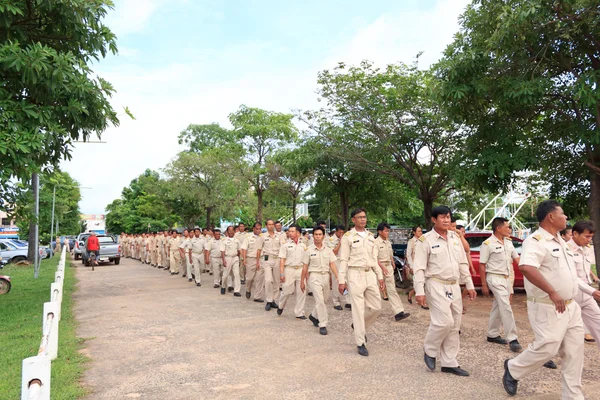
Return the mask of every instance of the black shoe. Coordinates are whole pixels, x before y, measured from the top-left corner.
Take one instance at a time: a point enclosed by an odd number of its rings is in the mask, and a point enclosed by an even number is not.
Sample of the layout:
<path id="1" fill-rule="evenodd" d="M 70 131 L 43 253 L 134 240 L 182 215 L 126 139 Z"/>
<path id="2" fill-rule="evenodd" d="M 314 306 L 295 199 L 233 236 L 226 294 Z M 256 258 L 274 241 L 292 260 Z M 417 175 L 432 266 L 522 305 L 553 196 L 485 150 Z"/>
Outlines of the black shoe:
<path id="1" fill-rule="evenodd" d="M 351 304 L 345 304 L 345 308 L 351 310 L 352 307 Z"/>
<path id="2" fill-rule="evenodd" d="M 556 363 L 552 360 L 550 360 L 543 364 L 543 367 L 550 369 L 557 369 L 558 367 Z"/>
<path id="3" fill-rule="evenodd" d="M 254 299 L 254 302 L 260 303 L 264 303 L 264 300 L 258 299 Z"/>
<path id="4" fill-rule="evenodd" d="M 170 272 L 171 275 L 175 275 L 175 273 L 174 272 Z"/>
<path id="5" fill-rule="evenodd" d="M 272 307 L 271 308 L 271 303 L 269 302 L 267 302 L 265 306 L 265 311 L 270 311 Z"/>
<path id="6" fill-rule="evenodd" d="M 236 297 L 241 297 L 242 295 L 238 292 L 234 292 L 233 296 L 234 295 Z"/>
<path id="7" fill-rule="evenodd" d="M 196 283 L 196 286 L 199 287 L 201 286 L 201 283 Z"/>
<path id="8" fill-rule="evenodd" d="M 412 298 L 411 298 L 407 296 L 407 300 L 409 304 L 413 304 L 413 302 Z"/>
<path id="9" fill-rule="evenodd" d="M 401 312 L 395 315 L 395 319 L 396 321 L 400 321 L 410 316 L 410 313 Z"/>
<path id="10" fill-rule="evenodd" d="M 441 367 L 441 372 L 455 374 L 453 375 L 462 376 L 469 376 L 470 374 L 466 371 L 464 370 L 459 367 Z"/>
<path id="11" fill-rule="evenodd" d="M 425 310 L 429 310 L 429 307 L 425 306 L 421 306 L 421 308 Z"/>
<path id="12" fill-rule="evenodd" d="M 512 396 L 516 395 L 518 386 L 518 381 L 513 378 L 508 368 L 508 361 L 510 360 L 506 359 L 504 363 L 504 367 L 503 384 L 505 391 L 511 396 Z"/>
<path id="13" fill-rule="evenodd" d="M 327 329 L 326 327 L 322 327 L 319 329 L 319 333 L 322 335 L 326 335 L 328 334 Z"/>
<path id="14" fill-rule="evenodd" d="M 185 278 L 186 276 L 186 274 L 184 274 L 183 273 L 182 278 Z"/>
<path id="15" fill-rule="evenodd" d="M 234 288 L 232 287 L 228 287 L 227 290 L 229 292 L 233 292 Z"/>
<path id="16" fill-rule="evenodd" d="M 357 346 L 358 352 L 359 355 L 364 356 L 368 356 L 369 354 L 367 349 L 366 348 L 364 344 L 360 346 Z"/>
<path id="17" fill-rule="evenodd" d="M 517 353 L 522 351 L 522 347 L 516 339 L 509 342 L 510 350 Z"/>
<path id="18" fill-rule="evenodd" d="M 271 303 L 271 307 L 277 309 L 278 307 L 278 306 L 274 301 L 272 302 Z"/>
<path id="19" fill-rule="evenodd" d="M 296 319 L 305 320 L 307 319 L 307 317 L 303 315 L 299 317 L 296 317 Z"/>
<path id="20" fill-rule="evenodd" d="M 221 294 L 224 295 L 225 295 L 226 291 L 226 289 L 225 288 L 221 288 Z"/>
<path id="21" fill-rule="evenodd" d="M 212 272 L 208 274 L 211 276 L 214 274 Z"/>
<path id="22" fill-rule="evenodd" d="M 241 284 L 245 284 L 247 282 L 245 280 L 241 280 L 240 282 Z"/>
<path id="23" fill-rule="evenodd" d="M 251 292 L 247 291 L 246 292 L 246 298 L 249 299 L 250 299 L 251 295 Z"/>
<path id="24" fill-rule="evenodd" d="M 312 292 L 308 292 L 307 295 L 309 296 L 313 296 L 313 293 Z"/>
<path id="25" fill-rule="evenodd" d="M 188 282 L 192 282 L 194 280 L 190 278 L 189 280 L 188 278 Z"/>
<path id="26" fill-rule="evenodd" d="M 343 309 L 341 305 L 336 306 L 332 307 L 337 310 L 342 311 Z"/>
<path id="27" fill-rule="evenodd" d="M 499 336 L 493 338 L 487 337 L 487 342 L 499 344 L 504 345 L 508 344 L 508 342 L 507 340 L 502 338 Z"/>
<path id="28" fill-rule="evenodd" d="M 176 275 L 179 275 L 179 272 L 175 272 Z"/>
<path id="29" fill-rule="evenodd" d="M 283 311 L 283 309 L 279 308 L 277 308 L 277 315 L 282 315 Z"/>
<path id="30" fill-rule="evenodd" d="M 221 287 L 217 284 L 216 284 L 212 287 L 214 288 L 218 288 Z"/>
<path id="31" fill-rule="evenodd" d="M 389 299 L 390 298 L 386 297 L 382 299 L 385 301 L 389 301 Z"/>
<path id="32" fill-rule="evenodd" d="M 313 324 L 316 328 L 317 327 L 319 326 L 319 320 L 316 318 L 311 315 L 313 314 L 309 314 L 309 319 Z"/>
<path id="33" fill-rule="evenodd" d="M 424 353 L 424 360 L 427 367 L 429 369 L 432 371 L 434 371 L 436 366 L 436 358 L 431 357 Z"/>

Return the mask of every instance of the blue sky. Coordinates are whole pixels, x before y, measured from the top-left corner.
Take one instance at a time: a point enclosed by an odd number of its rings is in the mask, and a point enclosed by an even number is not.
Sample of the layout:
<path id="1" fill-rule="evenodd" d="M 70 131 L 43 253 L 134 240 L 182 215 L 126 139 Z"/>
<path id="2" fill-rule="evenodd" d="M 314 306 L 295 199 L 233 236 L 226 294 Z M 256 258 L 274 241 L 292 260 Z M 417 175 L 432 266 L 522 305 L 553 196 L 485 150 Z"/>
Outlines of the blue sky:
<path id="1" fill-rule="evenodd" d="M 121 112 L 121 126 L 109 128 L 101 137 L 107 144 L 77 144 L 72 161 L 63 163 L 62 167 L 85 187 L 81 208 L 83 213 L 102 213 L 106 205 L 120 196 L 121 189 L 148 167 L 159 171 L 182 149 L 177 143 L 178 133 L 191 123 L 218 122 L 227 126 L 227 116 L 242 104 L 283 112 L 318 107 L 316 78 L 319 71 L 334 67 L 340 61 L 356 64 L 365 59 L 384 65 L 400 61 L 410 63 L 419 51 L 424 51 L 419 64 L 426 67 L 437 60 L 458 29 L 457 19 L 469 0 L 379 1 L 338 0 L 304 1 L 231 0 L 227 1 L 173 0 L 118 0 L 105 22 L 118 36 L 119 56 L 109 56 L 94 66 L 96 72 L 115 86 L 117 93 L 111 101 L 116 110 L 128 105 L 137 120 L 130 120 Z M 93 179 L 87 171 L 89 165 L 97 166 L 98 173 Z"/>

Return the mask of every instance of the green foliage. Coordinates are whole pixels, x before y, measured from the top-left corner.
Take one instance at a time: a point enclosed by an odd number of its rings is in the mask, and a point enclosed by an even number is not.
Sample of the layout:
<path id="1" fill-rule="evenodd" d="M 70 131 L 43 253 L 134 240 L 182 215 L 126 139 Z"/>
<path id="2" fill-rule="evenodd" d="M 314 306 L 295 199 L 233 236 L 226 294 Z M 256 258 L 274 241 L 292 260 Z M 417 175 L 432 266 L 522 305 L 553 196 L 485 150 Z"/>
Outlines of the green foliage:
<path id="1" fill-rule="evenodd" d="M 20 188 L 14 184 L 14 178 L 26 183 L 35 171 L 55 169 L 62 159 L 70 159 L 73 141 L 89 139 L 93 134 L 99 135 L 111 124 L 116 125 L 120 122 L 108 99 L 115 92 L 110 83 L 95 75 L 89 64 L 110 52 L 116 55 L 117 51 L 114 34 L 101 22 L 113 5 L 111 1 L 95 0 L 67 0 L 43 1 L 7 0 L 0 3 L 0 133 L 0 196 L 13 204 Z"/>

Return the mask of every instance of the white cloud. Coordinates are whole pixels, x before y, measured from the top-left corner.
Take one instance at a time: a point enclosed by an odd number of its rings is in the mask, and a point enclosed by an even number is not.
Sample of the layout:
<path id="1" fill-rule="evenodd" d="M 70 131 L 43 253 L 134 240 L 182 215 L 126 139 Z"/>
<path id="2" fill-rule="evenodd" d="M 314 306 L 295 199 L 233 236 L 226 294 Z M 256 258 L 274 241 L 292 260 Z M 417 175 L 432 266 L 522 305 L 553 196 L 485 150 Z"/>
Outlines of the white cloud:
<path id="1" fill-rule="evenodd" d="M 157 170 L 164 167 L 181 148 L 177 143 L 178 133 L 191 123 L 205 123 L 218 122 L 227 126 L 227 116 L 242 104 L 285 112 L 295 109 L 307 109 L 318 107 L 316 92 L 316 79 L 318 71 L 333 67 L 340 61 L 356 64 L 366 58 L 380 65 L 397 61 L 412 62 L 419 51 L 425 51 L 419 65 L 426 67 L 437 60 L 458 29 L 457 18 L 469 1 L 465 0 L 440 0 L 435 8 L 429 11 L 382 15 L 370 24 L 358 29 L 347 43 L 332 47 L 327 58 L 301 70 L 297 65 L 273 66 L 266 54 L 265 43 L 255 42 L 223 49 L 220 53 L 209 52 L 190 63 L 172 63 L 156 69 L 145 69 L 124 58 L 119 66 L 109 70 L 101 64 L 97 69 L 99 74 L 113 84 L 117 91 L 112 103 L 117 111 L 128 105 L 137 120 L 132 120 L 122 113 L 121 126 L 107 130 L 101 138 L 108 144 L 77 144 L 72 162 L 63 163 L 63 168 L 83 185 L 94 189 L 82 191 L 81 211 L 85 213 L 102 213 L 105 206 L 120 196 L 122 188 L 147 168 Z M 142 29 L 148 18 L 165 1 L 161 0 L 129 0 L 118 4 L 116 24 L 121 33 Z M 214 80 L 210 72 L 220 65 L 233 65 L 240 67 L 226 80 Z M 129 53 L 135 55 L 136 49 L 128 49 Z"/>
<path id="2" fill-rule="evenodd" d="M 123 0 L 115 2 L 115 10 L 109 13 L 106 19 L 106 23 L 117 36 L 121 37 L 129 33 L 141 31 L 145 26 L 146 22 L 159 7 L 167 2 L 167 0 Z"/>

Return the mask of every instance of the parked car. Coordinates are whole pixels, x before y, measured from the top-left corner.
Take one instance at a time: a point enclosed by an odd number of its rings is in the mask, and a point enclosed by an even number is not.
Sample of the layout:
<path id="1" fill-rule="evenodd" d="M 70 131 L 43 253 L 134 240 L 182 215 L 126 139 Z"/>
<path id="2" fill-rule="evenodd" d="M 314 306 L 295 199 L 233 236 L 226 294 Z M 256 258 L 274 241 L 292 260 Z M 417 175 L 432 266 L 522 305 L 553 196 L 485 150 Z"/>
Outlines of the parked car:
<path id="1" fill-rule="evenodd" d="M 475 287 L 481 287 L 481 277 L 479 273 L 480 261 L 480 248 L 483 242 L 491 236 L 491 232 L 466 232 L 465 237 L 471 248 L 471 258 L 476 274 L 472 275 L 473 282 Z M 519 270 L 517 262 L 513 260 L 513 267 L 515 275 L 514 288 L 524 288 L 524 283 L 523 276 L 520 270 Z M 510 237 L 518 254 L 521 254 L 522 248 L 522 240 L 516 237 Z"/>
<path id="2" fill-rule="evenodd" d="M 73 253 L 75 260 L 76 260 L 82 257 L 82 255 L 84 248 L 82 245 L 84 242 L 86 238 L 90 236 L 89 232 L 85 233 L 81 233 L 78 235 L 73 248 Z"/>
<path id="3" fill-rule="evenodd" d="M 117 266 L 120 262 L 121 252 L 121 248 L 114 237 L 111 235 L 97 235 L 100 247 L 98 261 L 101 262 L 114 262 Z M 88 254 L 87 249 L 87 241 L 90 235 L 88 235 L 83 243 L 80 243 L 79 246 L 83 250 L 82 257 L 82 264 L 87 265 Z"/>
<path id="4" fill-rule="evenodd" d="M 0 239 L 0 252 L 2 255 L 3 261 L 6 265 L 6 263 L 15 263 L 26 260 L 28 255 L 28 242 L 16 239 Z M 39 258 L 44 259 L 48 257 L 47 252 L 47 248 L 43 246 L 39 246 Z"/>

